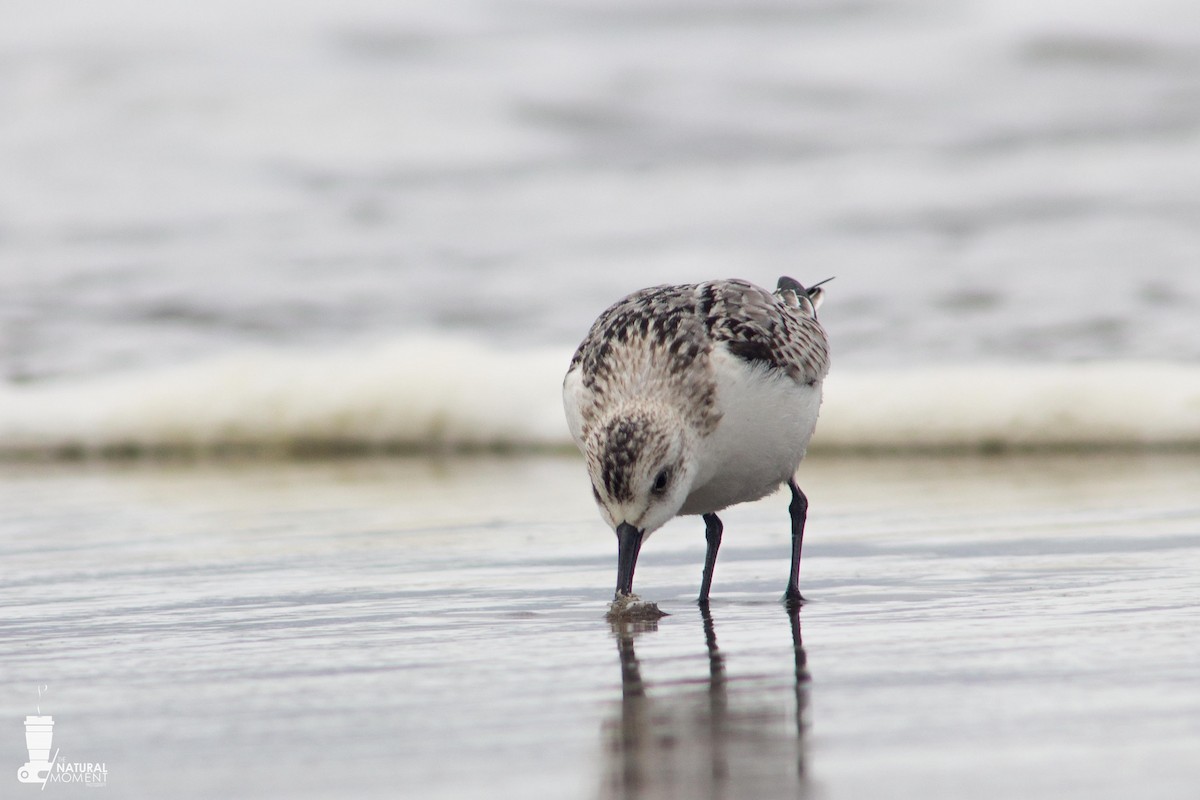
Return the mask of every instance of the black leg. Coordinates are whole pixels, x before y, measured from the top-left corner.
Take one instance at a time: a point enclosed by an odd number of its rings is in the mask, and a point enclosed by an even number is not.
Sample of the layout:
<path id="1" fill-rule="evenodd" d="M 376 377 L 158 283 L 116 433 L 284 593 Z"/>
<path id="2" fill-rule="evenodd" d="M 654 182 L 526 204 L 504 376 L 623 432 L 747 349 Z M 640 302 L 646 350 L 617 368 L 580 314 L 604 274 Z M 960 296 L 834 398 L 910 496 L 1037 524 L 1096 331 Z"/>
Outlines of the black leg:
<path id="1" fill-rule="evenodd" d="M 714 569 L 718 551 L 721 541 L 723 529 L 723 525 L 715 514 L 710 513 L 702 515 L 706 525 L 707 551 L 702 576 L 702 583 L 698 601 L 703 607 L 708 604 Z"/>
<path id="2" fill-rule="evenodd" d="M 798 605 L 804 602 L 798 587 L 799 575 L 803 537 L 808 505 L 807 498 L 797 485 L 794 479 L 790 479 L 788 485 L 792 493 L 792 501 L 789 507 L 792 529 L 792 557 L 789 581 L 783 600 L 790 605 Z"/>

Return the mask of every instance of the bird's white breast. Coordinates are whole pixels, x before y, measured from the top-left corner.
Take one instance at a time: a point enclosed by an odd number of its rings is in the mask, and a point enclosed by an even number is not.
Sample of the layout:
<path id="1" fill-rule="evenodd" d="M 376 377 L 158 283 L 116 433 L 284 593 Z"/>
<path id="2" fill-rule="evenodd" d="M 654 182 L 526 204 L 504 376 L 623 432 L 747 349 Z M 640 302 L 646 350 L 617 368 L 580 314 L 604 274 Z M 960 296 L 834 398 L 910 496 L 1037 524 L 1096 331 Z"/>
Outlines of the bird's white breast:
<path id="1" fill-rule="evenodd" d="M 692 490 L 679 513 L 698 514 L 714 512 L 733 504 L 754 500 L 769 494 L 793 476 L 802 459 L 815 428 L 822 397 L 822 385 L 819 380 L 812 385 L 798 383 L 782 372 L 748 362 L 717 346 L 711 355 L 717 382 L 717 402 L 723 415 L 715 430 L 697 443 L 697 470 Z"/>

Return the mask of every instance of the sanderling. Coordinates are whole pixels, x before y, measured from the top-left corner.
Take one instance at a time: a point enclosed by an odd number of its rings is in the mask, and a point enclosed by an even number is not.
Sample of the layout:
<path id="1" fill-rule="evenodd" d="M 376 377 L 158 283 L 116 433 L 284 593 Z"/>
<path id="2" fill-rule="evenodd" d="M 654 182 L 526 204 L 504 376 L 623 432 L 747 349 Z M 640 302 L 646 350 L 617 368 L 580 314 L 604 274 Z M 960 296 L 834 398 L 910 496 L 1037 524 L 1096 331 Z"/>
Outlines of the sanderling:
<path id="1" fill-rule="evenodd" d="M 638 554 L 645 537 L 677 515 L 702 515 L 706 528 L 707 549 L 698 602 L 707 604 L 723 528 L 716 511 L 766 496 L 786 482 L 791 491 L 792 561 L 784 600 L 793 605 L 803 601 L 797 585 L 808 500 L 793 479 L 816 425 L 829 359 L 827 337 L 816 316 L 824 290 L 783 277 L 774 294 L 741 279 L 647 288 L 623 298 L 600 315 L 575 353 L 562 386 L 570 434 L 584 455 L 598 509 L 618 537 L 618 570 L 614 603 L 630 596 Z"/>

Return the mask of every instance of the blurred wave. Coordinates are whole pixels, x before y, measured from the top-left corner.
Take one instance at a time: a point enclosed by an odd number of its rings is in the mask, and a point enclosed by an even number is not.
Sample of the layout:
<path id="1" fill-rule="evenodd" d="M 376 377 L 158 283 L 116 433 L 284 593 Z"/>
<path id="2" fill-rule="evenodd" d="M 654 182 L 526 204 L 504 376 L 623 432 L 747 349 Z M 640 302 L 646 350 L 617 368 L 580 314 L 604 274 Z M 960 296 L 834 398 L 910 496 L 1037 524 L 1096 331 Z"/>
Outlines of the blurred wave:
<path id="1" fill-rule="evenodd" d="M 461 450 L 572 450 L 560 403 L 560 385 L 571 351 L 562 348 L 516 349 L 465 339 L 421 334 L 345 350 L 246 351 L 189 365 L 17 386 L 0 384 L 0 454 L 6 457 L 58 458 L 155 454 L 250 454 L 288 457 L 321 454 L 376 452 L 434 453 Z M 812 449 L 832 451 L 1064 449 L 1069 448 L 1200 448 L 1200 366 L 1137 362 L 1103 362 L 1060 365 L 927 366 L 904 370 L 835 370 L 826 384 L 826 400 Z"/>
<path id="2" fill-rule="evenodd" d="M 754 0 L 748 3 L 610 0 L 213 1 L 202 8 L 178 1 L 94 0 L 69 4 L 18 2 L 0 36 L 0 381 L 33 383 L 168 365 L 263 347 L 327 347 L 433 329 L 519 347 L 573 344 L 611 301 L 646 285 L 739 276 L 769 286 L 783 273 L 809 282 L 837 275 L 823 314 L 841 366 L 988 361 L 1166 360 L 1200 362 L 1200 157 L 1200 5 L 1190 0 L 1005 2 L 916 0 Z"/>

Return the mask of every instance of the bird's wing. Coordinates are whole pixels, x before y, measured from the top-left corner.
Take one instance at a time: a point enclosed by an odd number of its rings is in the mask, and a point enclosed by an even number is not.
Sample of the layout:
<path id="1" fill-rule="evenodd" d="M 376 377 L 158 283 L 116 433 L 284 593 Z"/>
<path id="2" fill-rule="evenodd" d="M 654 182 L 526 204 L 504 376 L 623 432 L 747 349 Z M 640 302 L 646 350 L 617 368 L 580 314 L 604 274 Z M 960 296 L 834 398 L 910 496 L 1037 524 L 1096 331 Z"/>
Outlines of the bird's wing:
<path id="1" fill-rule="evenodd" d="M 713 348 L 721 346 L 740 359 L 785 373 L 798 383 L 813 384 L 823 379 L 828 370 L 828 346 L 824 331 L 812 313 L 744 280 L 720 280 L 697 284 L 652 287 L 634 293 L 616 302 L 599 316 L 573 356 L 564 384 L 564 402 L 573 437 L 579 442 L 609 399 L 633 396 L 648 396 L 669 386 L 675 394 L 693 398 L 698 430 L 710 430 L 721 417 L 713 402 L 717 385 L 708 364 Z"/>
<path id="2" fill-rule="evenodd" d="M 781 297 L 743 280 L 719 280 L 697 285 L 697 309 L 712 340 L 725 346 L 730 352 L 746 361 L 762 364 L 770 369 L 782 370 L 799 383 L 811 384 L 824 379 L 829 367 L 828 339 L 818 320 L 801 305 L 793 306 Z"/>

